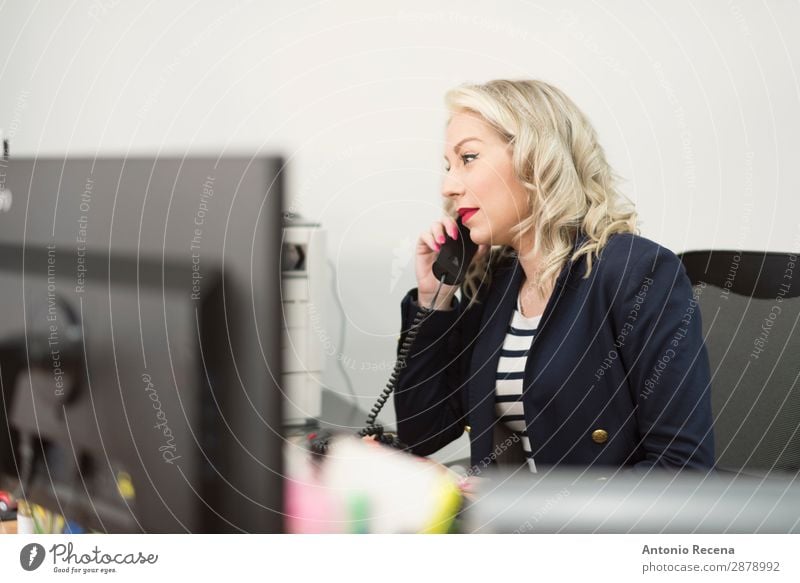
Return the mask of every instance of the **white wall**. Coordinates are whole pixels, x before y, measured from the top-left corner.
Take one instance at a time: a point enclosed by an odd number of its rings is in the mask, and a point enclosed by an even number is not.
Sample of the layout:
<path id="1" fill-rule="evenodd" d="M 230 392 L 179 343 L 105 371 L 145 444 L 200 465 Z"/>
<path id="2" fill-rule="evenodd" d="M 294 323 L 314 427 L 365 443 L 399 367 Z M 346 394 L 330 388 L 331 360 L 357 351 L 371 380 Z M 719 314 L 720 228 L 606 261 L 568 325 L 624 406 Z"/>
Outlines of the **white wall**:
<path id="1" fill-rule="evenodd" d="M 329 231 L 329 256 L 337 267 L 348 341 L 340 348 L 365 409 L 383 386 L 394 358 L 401 296 L 414 284 L 412 251 L 415 235 L 440 213 L 444 91 L 456 83 L 502 77 L 534 77 L 562 87 L 593 119 L 614 167 L 627 181 L 622 188 L 639 206 L 643 234 L 677 251 L 706 248 L 800 249 L 800 175 L 793 171 L 800 157 L 800 85 L 798 81 L 800 4 L 788 2 L 613 2 L 513 1 L 498 9 L 485 2 L 282 2 L 126 2 L 11 1 L 0 4 L 0 125 L 11 138 L 14 154 L 124 154 L 248 152 L 281 153 L 287 157 L 290 206 L 323 223 Z M 329 386 L 344 390 L 340 374 L 331 361 L 324 379 Z M 337 338 L 341 322 L 331 298 L 328 337 Z"/>

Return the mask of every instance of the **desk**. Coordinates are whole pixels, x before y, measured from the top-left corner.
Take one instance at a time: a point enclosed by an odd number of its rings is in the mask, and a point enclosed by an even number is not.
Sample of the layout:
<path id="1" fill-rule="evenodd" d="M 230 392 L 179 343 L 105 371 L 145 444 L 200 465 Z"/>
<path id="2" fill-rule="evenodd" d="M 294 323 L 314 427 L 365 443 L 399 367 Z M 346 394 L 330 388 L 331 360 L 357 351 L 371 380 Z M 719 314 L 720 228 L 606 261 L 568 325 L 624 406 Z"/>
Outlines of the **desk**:
<path id="1" fill-rule="evenodd" d="M 617 473 L 612 469 L 539 468 L 539 473 L 500 470 L 484 472 L 475 499 L 465 511 L 466 532 L 493 533 L 562 533 L 585 534 L 604 533 L 717 534 L 800 533 L 800 483 L 796 474 L 777 472 L 761 477 L 721 473 L 683 472 L 679 474 L 654 468 L 649 471 Z"/>
<path id="2" fill-rule="evenodd" d="M 5 534 L 17 534 L 17 520 L 11 520 L 9 521 L 0 521 L 0 535 Z"/>

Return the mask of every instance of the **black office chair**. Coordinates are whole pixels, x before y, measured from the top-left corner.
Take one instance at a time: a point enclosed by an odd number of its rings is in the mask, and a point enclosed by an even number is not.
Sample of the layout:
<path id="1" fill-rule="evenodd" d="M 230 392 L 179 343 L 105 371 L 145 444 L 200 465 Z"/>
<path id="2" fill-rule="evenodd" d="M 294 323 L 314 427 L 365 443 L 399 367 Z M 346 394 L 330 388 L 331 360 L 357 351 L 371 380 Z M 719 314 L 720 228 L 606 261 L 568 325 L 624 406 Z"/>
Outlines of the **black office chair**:
<path id="1" fill-rule="evenodd" d="M 800 472 L 800 301 L 800 263 L 797 255 L 785 253 L 718 251 L 693 251 L 680 254 L 699 303 L 712 374 L 712 400 L 717 468 L 724 471 L 759 475 L 779 471 Z"/>

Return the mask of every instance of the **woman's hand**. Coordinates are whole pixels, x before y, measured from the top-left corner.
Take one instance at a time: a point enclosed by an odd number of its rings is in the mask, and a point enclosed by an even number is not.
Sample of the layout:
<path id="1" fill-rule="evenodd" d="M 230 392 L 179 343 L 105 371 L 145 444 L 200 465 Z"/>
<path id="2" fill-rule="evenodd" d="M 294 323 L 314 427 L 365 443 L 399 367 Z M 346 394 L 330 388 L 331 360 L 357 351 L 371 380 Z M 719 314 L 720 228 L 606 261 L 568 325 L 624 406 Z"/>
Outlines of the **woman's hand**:
<path id="1" fill-rule="evenodd" d="M 429 229 L 422 232 L 418 239 L 416 247 L 416 273 L 418 293 L 418 303 L 428 308 L 440 283 L 433 274 L 432 267 L 438 256 L 440 248 L 446 240 L 446 234 L 455 240 L 460 235 L 455 221 L 452 217 L 444 215 L 441 219 L 433 222 Z M 452 299 L 459 286 L 442 284 L 442 288 L 437 299 L 437 304 L 433 309 L 450 309 Z M 489 245 L 480 245 L 472 261 L 488 251 Z"/>

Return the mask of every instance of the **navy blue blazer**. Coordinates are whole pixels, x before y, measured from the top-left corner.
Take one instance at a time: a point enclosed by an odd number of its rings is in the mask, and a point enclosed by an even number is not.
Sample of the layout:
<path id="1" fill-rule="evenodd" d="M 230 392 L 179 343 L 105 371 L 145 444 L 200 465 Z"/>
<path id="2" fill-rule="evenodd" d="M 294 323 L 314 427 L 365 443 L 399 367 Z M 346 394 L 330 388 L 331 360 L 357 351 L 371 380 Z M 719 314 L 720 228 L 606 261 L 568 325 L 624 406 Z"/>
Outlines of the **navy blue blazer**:
<path id="1" fill-rule="evenodd" d="M 609 240 L 585 280 L 586 258 L 566 262 L 558 277 L 527 358 L 523 386 L 525 420 L 536 467 L 561 465 L 682 468 L 705 469 L 714 465 L 709 365 L 697 302 L 681 261 L 672 252 L 645 238 L 629 234 L 615 234 Z M 499 357 L 524 274 L 516 256 L 495 265 L 491 282 L 477 290 L 481 303 L 468 308 L 468 298 L 454 298 L 452 310 L 435 310 L 423 321 L 404 368 L 399 373 L 394 397 L 398 436 L 416 455 L 429 455 L 469 431 L 473 471 L 495 464 L 494 426 L 497 422 L 494 394 Z M 401 348 L 417 310 L 417 288 L 413 288 L 402 300 L 402 327 L 397 349 Z"/>

